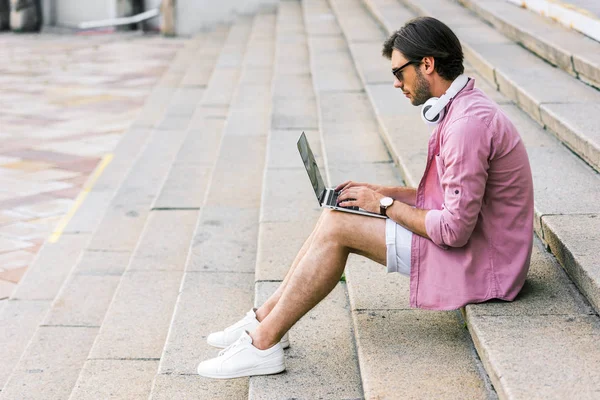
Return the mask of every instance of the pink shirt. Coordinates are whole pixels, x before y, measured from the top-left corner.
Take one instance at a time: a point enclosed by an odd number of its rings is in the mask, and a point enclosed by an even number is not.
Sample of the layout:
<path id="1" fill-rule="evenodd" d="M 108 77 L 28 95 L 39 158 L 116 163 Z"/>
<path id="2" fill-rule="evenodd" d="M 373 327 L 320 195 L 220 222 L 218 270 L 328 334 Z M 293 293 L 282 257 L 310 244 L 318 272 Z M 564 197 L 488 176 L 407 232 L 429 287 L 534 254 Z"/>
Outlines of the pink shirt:
<path id="1" fill-rule="evenodd" d="M 497 105 L 479 90 L 474 88 L 474 80 L 470 79 L 467 86 L 448 104 L 446 116 L 435 129 L 429 140 L 427 166 L 417 190 L 416 208 L 432 210 L 427 213 L 425 223 L 430 240 L 413 234 L 411 254 L 410 297 L 411 307 L 439 310 L 457 309 L 469 303 L 481 302 L 494 298 L 513 300 L 522 288 L 528 271 L 532 248 L 534 207 L 532 175 L 525 147 L 515 127 Z"/>

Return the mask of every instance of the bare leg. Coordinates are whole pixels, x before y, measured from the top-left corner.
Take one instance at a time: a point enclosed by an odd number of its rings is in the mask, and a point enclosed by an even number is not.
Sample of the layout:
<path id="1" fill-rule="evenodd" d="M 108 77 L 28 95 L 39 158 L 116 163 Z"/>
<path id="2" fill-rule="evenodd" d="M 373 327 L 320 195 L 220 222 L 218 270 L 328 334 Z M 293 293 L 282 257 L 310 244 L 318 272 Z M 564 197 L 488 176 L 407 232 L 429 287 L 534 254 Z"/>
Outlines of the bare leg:
<path id="1" fill-rule="evenodd" d="M 279 299 L 271 311 L 251 334 L 255 346 L 260 349 L 267 349 L 278 343 L 283 335 L 304 315 L 331 292 L 340 279 L 350 252 L 358 253 L 384 265 L 386 261 L 385 224 L 384 219 L 368 218 L 351 214 L 325 210 L 321 219 L 323 221 L 315 232 L 306 252 L 296 265 Z"/>
<path id="2" fill-rule="evenodd" d="M 299 263 L 306 253 L 312 242 L 316 231 L 318 230 L 323 218 L 324 213 L 322 213 L 316 224 L 314 229 L 305 242 L 295 258 L 284 279 L 275 292 L 270 296 L 268 300 L 255 311 L 258 322 L 262 321 L 268 315 L 278 302 L 296 267 Z"/>

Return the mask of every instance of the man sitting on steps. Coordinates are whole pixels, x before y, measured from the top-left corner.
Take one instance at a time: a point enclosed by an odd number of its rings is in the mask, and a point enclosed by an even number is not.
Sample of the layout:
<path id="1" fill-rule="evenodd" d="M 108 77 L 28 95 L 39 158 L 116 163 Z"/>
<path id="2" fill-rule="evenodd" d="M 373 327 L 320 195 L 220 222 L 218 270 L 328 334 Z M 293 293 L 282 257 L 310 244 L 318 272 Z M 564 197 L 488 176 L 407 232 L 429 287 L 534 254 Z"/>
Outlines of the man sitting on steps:
<path id="1" fill-rule="evenodd" d="M 455 35 L 443 22 L 426 17 L 412 20 L 385 41 L 382 54 L 391 60 L 395 88 L 401 89 L 414 106 L 423 105 L 422 116 L 427 123 L 438 123 L 429 138 L 427 165 L 418 188 L 386 187 L 365 183 L 346 182 L 338 186 L 340 204 L 386 214 L 388 219 L 373 218 L 325 209 L 278 289 L 260 308 L 250 310 L 243 319 L 222 331 L 208 335 L 208 344 L 223 348 L 218 357 L 200 363 L 197 370 L 200 375 L 213 378 L 227 378 L 278 373 L 285 369 L 283 348 L 289 345 L 287 332 L 297 321 L 330 293 L 339 281 L 350 253 L 359 254 L 386 266 L 388 272 L 399 272 L 410 277 L 410 307 L 437 310 L 450 310 L 495 298 L 510 301 L 515 298 L 523 286 L 529 266 L 533 237 L 533 186 L 530 166 L 524 145 L 516 129 L 499 107 L 482 92 L 474 87 L 474 80 L 464 76 L 462 47 Z"/>

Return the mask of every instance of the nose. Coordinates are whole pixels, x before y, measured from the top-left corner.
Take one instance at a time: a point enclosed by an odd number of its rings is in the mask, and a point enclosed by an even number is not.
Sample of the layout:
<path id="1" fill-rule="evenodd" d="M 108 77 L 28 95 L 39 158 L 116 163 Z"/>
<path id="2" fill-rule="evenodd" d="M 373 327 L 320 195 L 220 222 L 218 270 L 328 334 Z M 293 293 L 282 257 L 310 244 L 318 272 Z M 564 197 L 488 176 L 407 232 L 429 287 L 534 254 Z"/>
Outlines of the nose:
<path id="1" fill-rule="evenodd" d="M 404 83 L 401 81 L 396 78 L 398 77 L 394 77 L 394 82 L 393 86 L 396 88 L 398 88 L 402 89 Z"/>

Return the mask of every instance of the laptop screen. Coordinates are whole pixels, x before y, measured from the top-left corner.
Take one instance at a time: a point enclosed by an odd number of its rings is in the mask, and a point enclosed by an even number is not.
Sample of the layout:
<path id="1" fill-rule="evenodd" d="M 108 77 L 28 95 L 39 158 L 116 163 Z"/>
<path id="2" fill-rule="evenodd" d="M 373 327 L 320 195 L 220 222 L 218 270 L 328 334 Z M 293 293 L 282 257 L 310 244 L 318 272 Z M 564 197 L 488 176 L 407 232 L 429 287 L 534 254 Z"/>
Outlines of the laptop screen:
<path id="1" fill-rule="evenodd" d="M 320 173 L 316 162 L 305 135 L 303 131 L 298 141 L 297 146 L 303 161 L 311 182 L 316 195 L 320 202 L 322 201 L 321 197 L 325 189 L 325 185 Z"/>

